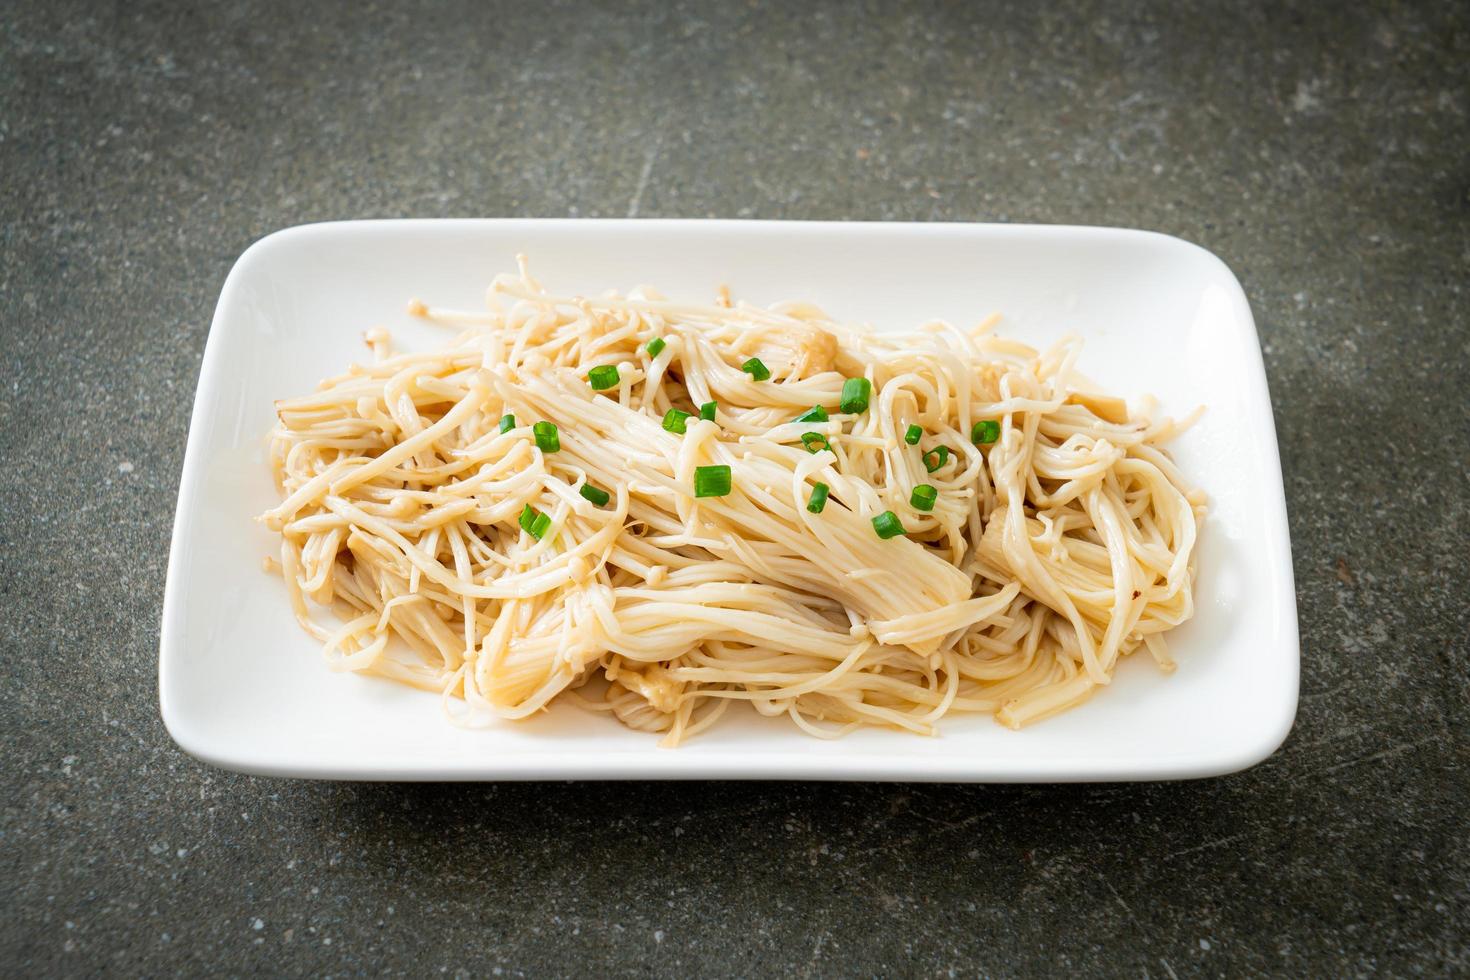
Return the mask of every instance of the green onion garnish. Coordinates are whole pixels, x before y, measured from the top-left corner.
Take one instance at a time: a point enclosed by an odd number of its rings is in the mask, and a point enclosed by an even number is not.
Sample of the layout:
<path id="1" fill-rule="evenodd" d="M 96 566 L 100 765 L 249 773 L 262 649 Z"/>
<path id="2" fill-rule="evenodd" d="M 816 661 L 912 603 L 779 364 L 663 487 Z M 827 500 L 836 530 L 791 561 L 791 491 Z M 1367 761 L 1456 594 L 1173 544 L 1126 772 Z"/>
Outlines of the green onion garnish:
<path id="1" fill-rule="evenodd" d="M 907 429 L 904 436 L 904 441 L 909 445 L 917 445 L 922 437 L 923 431 L 921 427 L 916 424 L 910 424 Z"/>
<path id="2" fill-rule="evenodd" d="M 801 441 L 809 453 L 814 454 L 821 451 L 831 449 L 830 444 L 826 437 L 819 433 L 813 432 L 806 432 L 799 437 Z"/>
<path id="3" fill-rule="evenodd" d="M 993 420 L 981 420 L 976 422 L 972 428 L 971 434 L 972 442 L 976 444 L 990 444 L 996 442 L 999 437 L 1001 429 L 1000 424 Z"/>
<path id="4" fill-rule="evenodd" d="M 865 378 L 850 378 L 845 381 L 842 389 L 840 405 L 841 412 L 851 414 L 858 414 L 867 410 L 871 393 L 871 382 Z"/>
<path id="5" fill-rule="evenodd" d="M 941 468 L 948 461 L 949 453 L 947 446 L 939 445 L 925 453 L 922 458 L 927 472 L 932 473 Z"/>
<path id="6" fill-rule="evenodd" d="M 810 513 L 820 513 L 824 510 L 830 490 L 827 484 L 820 482 L 815 483 L 806 508 Z"/>
<path id="7" fill-rule="evenodd" d="M 514 414 L 507 414 L 502 416 L 499 422 L 499 432 L 503 434 L 510 431 L 516 427 L 516 420 Z"/>
<path id="8" fill-rule="evenodd" d="M 543 453 L 557 452 L 561 449 L 558 430 L 555 423 L 547 421 L 537 421 L 533 427 L 533 431 L 536 443 Z"/>
<path id="9" fill-rule="evenodd" d="M 669 409 L 663 418 L 662 426 L 665 430 L 673 433 L 682 434 L 686 433 L 686 421 L 691 417 L 690 413 L 683 412 L 676 409 Z"/>
<path id="10" fill-rule="evenodd" d="M 536 510 L 527 503 L 519 517 L 519 524 L 521 528 L 538 540 L 542 539 L 551 524 L 551 518 L 547 515 Z"/>
<path id="11" fill-rule="evenodd" d="M 646 345 L 647 351 L 651 359 L 656 358 L 666 345 L 666 341 L 662 338 L 655 338 Z"/>
<path id="12" fill-rule="evenodd" d="M 764 381 L 770 378 L 770 371 L 759 358 L 752 357 L 741 365 L 741 370 L 751 375 L 754 381 Z"/>
<path id="13" fill-rule="evenodd" d="M 717 497 L 729 494 L 732 486 L 731 468 L 727 465 L 698 466 L 694 473 L 694 489 L 696 497 Z"/>
<path id="14" fill-rule="evenodd" d="M 933 485 L 921 484 L 916 486 L 911 494 L 910 503 L 913 508 L 920 511 L 931 511 L 935 506 L 937 499 L 937 490 Z"/>
<path id="15" fill-rule="evenodd" d="M 699 416 L 701 419 L 713 422 L 716 421 L 717 401 L 710 401 L 700 405 Z"/>
<path id="16" fill-rule="evenodd" d="M 826 410 L 820 405 L 814 405 L 813 407 L 792 420 L 794 422 L 825 422 L 829 421 L 829 416 Z"/>
<path id="17" fill-rule="evenodd" d="M 588 380 L 592 390 L 601 391 L 617 386 L 620 380 L 618 368 L 613 365 L 605 365 L 592 368 L 588 374 Z"/>
<path id="18" fill-rule="evenodd" d="M 891 511 L 885 511 L 872 519 L 874 530 L 881 539 L 889 539 L 904 534 L 905 530 L 897 516 Z"/>
<path id="19" fill-rule="evenodd" d="M 588 483 L 582 486 L 579 492 L 583 497 L 597 506 L 602 506 L 608 503 L 610 499 L 609 493 Z"/>

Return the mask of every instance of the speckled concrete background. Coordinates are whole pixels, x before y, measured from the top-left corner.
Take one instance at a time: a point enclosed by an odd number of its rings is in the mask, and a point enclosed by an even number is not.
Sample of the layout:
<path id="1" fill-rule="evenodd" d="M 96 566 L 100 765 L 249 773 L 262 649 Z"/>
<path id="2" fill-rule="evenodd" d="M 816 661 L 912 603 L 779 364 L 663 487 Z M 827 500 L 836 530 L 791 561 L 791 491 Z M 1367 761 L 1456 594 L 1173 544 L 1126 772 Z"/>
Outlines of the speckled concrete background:
<path id="1" fill-rule="evenodd" d="M 737 3 L 616 13 L 605 7 L 354 4 L 350 12 L 250 1 L 215 6 L 0 4 L 0 509 L 0 642 L 3 646 L 0 957 L 15 973 L 589 973 L 1034 974 L 1070 970 L 1126 975 L 1448 973 L 1470 971 L 1470 844 L 1467 840 L 1470 374 L 1466 289 L 1470 260 L 1470 9 L 1462 4 L 1054 4 L 784 7 Z M 156 712 L 156 643 L 171 518 L 196 372 L 214 302 L 231 261 L 256 237 L 297 222 L 352 216 L 625 215 L 1088 222 L 1159 229 L 1200 242 L 1237 270 L 1259 319 L 1282 445 L 1300 599 L 1304 662 L 1298 726 L 1275 758 L 1240 776 L 1187 784 L 1038 787 L 731 785 L 374 786 L 264 781 L 206 769 L 174 749 Z"/>

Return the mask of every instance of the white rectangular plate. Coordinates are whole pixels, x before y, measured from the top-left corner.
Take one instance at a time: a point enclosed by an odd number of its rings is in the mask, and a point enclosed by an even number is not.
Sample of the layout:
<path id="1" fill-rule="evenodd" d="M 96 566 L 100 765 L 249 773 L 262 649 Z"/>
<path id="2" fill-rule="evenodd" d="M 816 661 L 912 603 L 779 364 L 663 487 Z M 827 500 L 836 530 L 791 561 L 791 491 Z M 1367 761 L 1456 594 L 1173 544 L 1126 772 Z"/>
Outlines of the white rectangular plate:
<path id="1" fill-rule="evenodd" d="M 784 778 L 980 781 L 1048 781 L 1182 778 L 1222 774 L 1257 763 L 1281 744 L 1295 715 L 1299 662 L 1294 586 L 1274 425 L 1253 319 L 1236 277 L 1212 254 L 1172 237 L 1129 230 L 1036 226 L 692 221 L 429 220 L 334 223 L 293 228 L 267 237 L 244 252 L 226 280 L 206 347 L 181 482 L 161 630 L 160 689 L 163 720 L 181 747 L 210 764 L 258 774 L 359 779 Z M 403 312 L 408 298 L 478 310 L 492 275 L 513 269 L 517 252 L 529 254 L 534 275 L 556 291 L 592 293 L 650 283 L 673 298 L 709 300 L 721 283 L 750 302 L 809 299 L 837 318 L 894 330 L 939 317 L 966 325 L 999 311 L 1002 332 L 1040 347 L 1071 331 L 1086 339 L 1080 369 L 1110 391 L 1129 397 L 1153 392 L 1171 415 L 1206 405 L 1203 420 L 1172 446 L 1181 467 L 1211 498 L 1199 549 L 1196 618 L 1169 636 L 1179 670 L 1164 677 L 1143 654 L 1124 660 L 1113 684 L 1078 709 L 1016 733 L 983 716 L 947 718 L 937 738 L 874 729 L 826 742 L 744 709 L 677 749 L 659 749 L 656 738 L 564 704 L 530 721 L 462 731 L 445 720 L 437 697 L 373 678 L 331 672 L 292 616 L 280 578 L 262 572 L 261 559 L 278 551 L 273 535 L 250 519 L 276 501 L 265 452 L 275 399 L 313 390 L 317 380 L 367 356 L 361 333 L 384 324 L 402 348 L 427 348 L 446 335 Z"/>

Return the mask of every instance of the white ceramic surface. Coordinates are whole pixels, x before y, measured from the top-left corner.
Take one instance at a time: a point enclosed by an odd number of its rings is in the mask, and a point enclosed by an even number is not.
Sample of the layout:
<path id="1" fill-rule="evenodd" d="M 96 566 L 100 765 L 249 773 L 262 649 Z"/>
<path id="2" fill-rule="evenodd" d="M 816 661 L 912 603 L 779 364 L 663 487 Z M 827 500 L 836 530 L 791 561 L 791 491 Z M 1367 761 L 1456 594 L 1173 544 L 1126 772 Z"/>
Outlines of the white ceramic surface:
<path id="1" fill-rule="evenodd" d="M 689 221 L 428 220 L 336 223 L 293 228 L 267 237 L 242 254 L 226 281 L 208 339 L 181 482 L 161 631 L 160 692 L 164 722 L 182 748 L 209 763 L 258 774 L 367 779 L 769 778 L 989 781 L 1048 781 L 1180 778 L 1223 774 L 1261 761 L 1279 745 L 1294 719 L 1300 670 L 1295 595 L 1274 424 L 1254 324 L 1239 283 L 1212 253 L 1165 235 L 1126 230 L 1043 226 Z M 968 325 L 993 311 L 1003 313 L 1002 332 L 1040 346 L 1070 331 L 1086 338 L 1080 369 L 1109 390 L 1132 397 L 1152 391 L 1172 415 L 1205 404 L 1204 420 L 1172 446 L 1180 465 L 1211 497 L 1200 546 L 1196 618 L 1169 636 L 1179 670 L 1164 677 L 1143 654 L 1124 661 L 1113 684 L 1080 708 L 1016 733 L 986 718 L 949 718 L 937 738 L 873 730 L 826 742 L 802 734 L 788 722 L 733 708 L 713 730 L 672 751 L 603 717 L 562 705 L 528 722 L 462 731 L 443 718 L 438 698 L 379 680 L 331 672 L 292 618 L 281 581 L 261 570 L 261 557 L 275 552 L 271 534 L 250 519 L 276 500 L 265 457 L 275 398 L 311 390 L 320 378 L 368 355 L 360 336 L 368 326 L 386 325 L 405 348 L 429 346 L 443 333 L 403 313 L 407 298 L 478 309 L 493 274 L 513 269 L 516 252 L 529 253 L 534 274 L 556 291 L 588 293 L 649 283 L 675 298 L 709 299 L 723 282 L 739 297 L 762 304 L 796 298 L 814 301 L 837 317 L 891 329 L 939 317 Z"/>

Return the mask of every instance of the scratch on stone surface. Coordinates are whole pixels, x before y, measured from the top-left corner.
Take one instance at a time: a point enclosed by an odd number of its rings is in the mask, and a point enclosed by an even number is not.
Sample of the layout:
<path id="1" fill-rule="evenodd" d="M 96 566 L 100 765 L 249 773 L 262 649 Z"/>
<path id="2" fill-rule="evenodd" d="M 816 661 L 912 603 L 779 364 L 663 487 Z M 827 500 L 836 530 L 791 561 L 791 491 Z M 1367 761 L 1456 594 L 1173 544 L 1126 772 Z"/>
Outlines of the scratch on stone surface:
<path id="1" fill-rule="evenodd" d="M 634 194 L 630 202 L 627 214 L 629 218 L 637 217 L 643 195 L 650 180 L 659 149 L 659 145 L 656 141 L 649 150 L 639 177 Z"/>
<path id="2" fill-rule="evenodd" d="M 921 811 L 915 811 L 914 817 L 925 821 L 942 831 L 951 831 L 965 829 L 993 815 L 993 811 L 971 814 L 959 820 L 948 821 L 937 818 Z"/>
<path id="3" fill-rule="evenodd" d="M 1297 742 L 1292 747 L 1293 751 L 1299 752 L 1308 749 L 1340 741 L 1374 731 L 1375 727 L 1374 723 L 1362 723 L 1362 724 L 1344 727 L 1324 737 L 1308 742 Z M 1313 697 L 1322 696 L 1319 694 L 1303 695 L 1303 700 Z"/>
<path id="4" fill-rule="evenodd" d="M 1398 745 L 1364 756 L 1323 768 L 1318 772 L 1325 774 L 1364 763 L 1377 761 L 1405 753 L 1430 742 L 1435 741 L 1438 736 L 1431 736 Z"/>
<path id="5" fill-rule="evenodd" d="M 1130 907 L 1124 900 L 1121 895 L 1105 875 L 1102 879 L 1105 886 L 1124 911 L 1127 918 L 1142 931 L 1145 931 L 1143 925 L 1138 919 Z"/>
<path id="6" fill-rule="evenodd" d="M 816 967 L 822 947 L 825 941 L 825 933 L 817 935 L 818 936 L 810 957 L 801 974 L 807 977 L 811 976 Z"/>
<path id="7" fill-rule="evenodd" d="M 1178 980 L 1178 976 L 1167 959 L 1160 957 L 1160 963 L 1161 963 L 1172 980 Z"/>
<path id="8" fill-rule="evenodd" d="M 1303 693 L 1299 695 L 1300 700 L 1305 701 L 1327 697 L 1331 697 L 1353 686 L 1351 683 L 1344 683 L 1333 687 L 1329 689 Z"/>
<path id="9" fill-rule="evenodd" d="M 1195 852 L 1227 845 L 1248 836 L 1245 832 L 1208 841 L 1204 843 L 1170 853 L 1165 856 L 1164 860 L 1169 860 Z"/>

